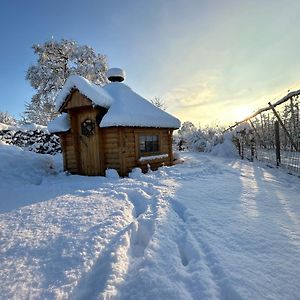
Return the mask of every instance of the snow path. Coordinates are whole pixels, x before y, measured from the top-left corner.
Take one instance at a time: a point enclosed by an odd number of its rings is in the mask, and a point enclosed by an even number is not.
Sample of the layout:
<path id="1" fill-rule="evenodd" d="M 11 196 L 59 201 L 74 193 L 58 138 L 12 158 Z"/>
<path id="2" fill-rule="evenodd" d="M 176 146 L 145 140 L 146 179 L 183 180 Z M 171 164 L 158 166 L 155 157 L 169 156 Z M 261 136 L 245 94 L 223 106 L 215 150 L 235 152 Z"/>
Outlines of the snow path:
<path id="1" fill-rule="evenodd" d="M 243 161 L 215 157 L 198 153 L 184 153 L 185 164 L 162 168 L 158 171 L 123 179 L 111 179 L 96 177 L 66 176 L 62 174 L 43 177 L 42 183 L 36 186 L 29 182 L 15 185 L 8 175 L 10 187 L 0 186 L 1 198 L 0 213 L 0 299 L 105 299 L 297 299 L 300 294 L 300 191 L 299 178 L 284 174 L 276 170 Z"/>

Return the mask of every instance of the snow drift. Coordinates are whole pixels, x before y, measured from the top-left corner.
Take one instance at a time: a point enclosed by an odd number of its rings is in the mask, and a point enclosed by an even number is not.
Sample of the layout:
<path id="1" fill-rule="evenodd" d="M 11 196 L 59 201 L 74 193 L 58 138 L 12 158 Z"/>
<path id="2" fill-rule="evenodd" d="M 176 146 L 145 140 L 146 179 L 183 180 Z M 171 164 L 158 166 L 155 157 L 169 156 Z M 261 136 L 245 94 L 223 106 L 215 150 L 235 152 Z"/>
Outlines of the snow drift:
<path id="1" fill-rule="evenodd" d="M 208 299 L 297 299 L 300 293 L 299 279 L 300 275 L 300 224 L 299 179 L 269 168 L 236 159 L 223 158 L 201 153 L 180 153 L 185 163 L 170 167 L 162 167 L 157 171 L 144 174 L 138 169 L 133 170 L 129 178 L 118 179 L 113 170 L 107 170 L 107 177 L 94 177 L 72 176 L 59 172 L 61 168 L 51 156 L 34 154 L 12 146 L 0 145 L 1 194 L 0 209 L 0 294 L 3 299 Z"/>

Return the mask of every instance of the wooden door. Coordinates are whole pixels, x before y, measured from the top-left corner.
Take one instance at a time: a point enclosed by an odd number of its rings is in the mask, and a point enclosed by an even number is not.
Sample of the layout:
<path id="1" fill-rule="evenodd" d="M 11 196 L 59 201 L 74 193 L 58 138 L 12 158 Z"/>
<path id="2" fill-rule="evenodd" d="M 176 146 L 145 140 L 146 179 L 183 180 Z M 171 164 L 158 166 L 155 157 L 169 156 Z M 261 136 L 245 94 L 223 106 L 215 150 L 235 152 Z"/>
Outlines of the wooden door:
<path id="1" fill-rule="evenodd" d="M 80 159 L 80 165 L 81 173 L 85 175 L 104 175 L 103 162 L 101 158 L 102 156 L 101 151 L 102 147 L 101 142 L 100 128 L 96 122 L 96 118 L 97 112 L 93 109 L 85 111 L 79 112 L 77 121 L 78 127 L 78 143 Z"/>

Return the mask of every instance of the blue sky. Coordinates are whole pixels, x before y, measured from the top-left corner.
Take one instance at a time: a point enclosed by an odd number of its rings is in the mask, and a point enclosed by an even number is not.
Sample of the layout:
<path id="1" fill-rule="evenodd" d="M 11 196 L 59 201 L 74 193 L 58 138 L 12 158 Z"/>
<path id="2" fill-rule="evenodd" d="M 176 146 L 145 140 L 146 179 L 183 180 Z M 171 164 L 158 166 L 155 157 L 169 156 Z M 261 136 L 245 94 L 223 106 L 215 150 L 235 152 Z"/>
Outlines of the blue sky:
<path id="1" fill-rule="evenodd" d="M 18 117 L 24 109 L 24 103 L 30 99 L 34 92 L 25 78 L 26 70 L 36 59 L 31 48 L 33 43 L 42 43 L 54 36 L 55 40 L 63 38 L 76 40 L 80 44 L 87 44 L 92 47 L 99 53 L 107 54 L 110 67 L 123 67 L 127 74 L 126 83 L 146 98 L 161 97 L 165 100 L 169 111 L 184 121 L 190 120 L 197 124 L 228 123 L 240 120 L 246 114 L 286 94 L 287 90 L 300 89 L 300 33 L 299 29 L 300 1 L 294 0 L 274 1 L 247 1 L 241 0 L 213 1 L 194 0 L 136 1 L 104 1 L 88 0 L 84 1 L 32 0 L 2 0 L 0 4 L 0 30 L 2 43 L 0 49 L 0 67 L 1 86 L 0 111 L 7 111 Z"/>

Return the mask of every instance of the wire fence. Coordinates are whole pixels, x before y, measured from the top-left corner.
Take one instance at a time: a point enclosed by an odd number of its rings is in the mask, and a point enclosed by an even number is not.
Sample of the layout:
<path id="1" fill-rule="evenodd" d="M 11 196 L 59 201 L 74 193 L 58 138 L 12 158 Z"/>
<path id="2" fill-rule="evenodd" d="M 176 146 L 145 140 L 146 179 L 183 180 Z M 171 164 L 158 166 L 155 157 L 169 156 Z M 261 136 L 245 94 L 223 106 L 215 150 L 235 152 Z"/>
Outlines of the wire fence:
<path id="1" fill-rule="evenodd" d="M 300 106 L 300 90 L 290 93 L 280 100 L 274 103 L 269 102 L 268 106 L 258 111 L 242 121 L 235 124 L 225 131 L 230 131 L 234 130 L 234 140 L 239 151 L 241 157 L 250 161 L 257 160 L 263 161 L 269 164 L 284 168 L 289 172 L 296 175 L 300 176 L 300 114 L 299 110 Z"/>

